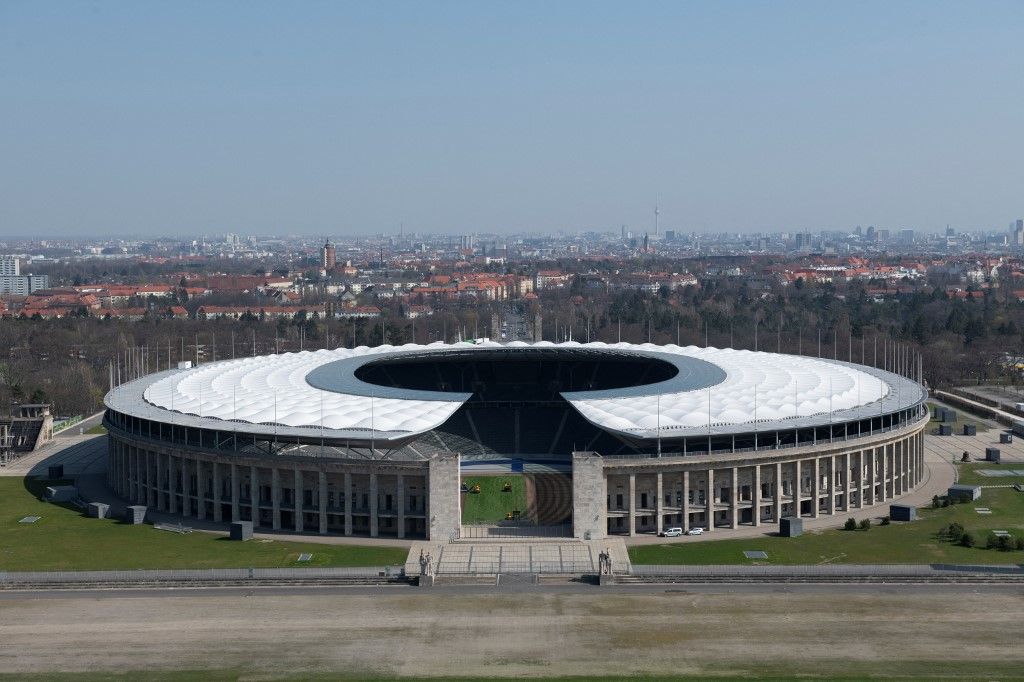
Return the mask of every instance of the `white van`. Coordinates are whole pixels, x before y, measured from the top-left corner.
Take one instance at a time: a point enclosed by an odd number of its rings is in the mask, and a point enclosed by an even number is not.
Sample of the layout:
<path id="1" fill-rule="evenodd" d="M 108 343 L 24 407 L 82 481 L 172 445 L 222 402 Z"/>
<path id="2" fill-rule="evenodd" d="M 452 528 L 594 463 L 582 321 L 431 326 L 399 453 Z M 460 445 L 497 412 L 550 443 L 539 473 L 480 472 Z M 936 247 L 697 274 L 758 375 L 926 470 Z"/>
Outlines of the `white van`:
<path id="1" fill-rule="evenodd" d="M 662 533 L 662 536 L 667 537 L 678 537 L 683 535 L 683 528 L 675 527 L 665 529 Z"/>

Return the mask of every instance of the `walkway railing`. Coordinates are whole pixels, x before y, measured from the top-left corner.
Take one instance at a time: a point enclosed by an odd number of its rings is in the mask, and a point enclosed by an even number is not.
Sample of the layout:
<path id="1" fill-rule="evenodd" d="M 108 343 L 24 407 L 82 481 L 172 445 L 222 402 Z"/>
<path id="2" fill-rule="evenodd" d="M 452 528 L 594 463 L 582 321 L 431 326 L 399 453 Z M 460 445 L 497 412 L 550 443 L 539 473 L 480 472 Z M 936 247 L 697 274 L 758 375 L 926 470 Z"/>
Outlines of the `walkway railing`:
<path id="1" fill-rule="evenodd" d="M 342 578 L 401 578 L 404 574 L 404 566 L 377 566 L 373 567 L 271 568 L 201 569 L 131 570 L 67 571 L 10 572 L 0 570 L 0 587 L 15 587 L 20 584 L 107 583 L 212 582 L 255 580 L 322 580 Z"/>

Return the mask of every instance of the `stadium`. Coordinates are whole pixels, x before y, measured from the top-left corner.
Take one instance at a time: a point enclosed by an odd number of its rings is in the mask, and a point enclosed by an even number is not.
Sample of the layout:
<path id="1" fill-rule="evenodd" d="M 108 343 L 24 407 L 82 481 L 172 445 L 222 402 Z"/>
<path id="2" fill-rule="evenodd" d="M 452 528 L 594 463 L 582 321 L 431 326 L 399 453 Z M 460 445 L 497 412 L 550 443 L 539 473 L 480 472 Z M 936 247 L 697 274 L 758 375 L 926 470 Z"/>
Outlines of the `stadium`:
<path id="1" fill-rule="evenodd" d="M 922 480 L 926 397 L 915 361 L 898 354 L 881 368 L 828 359 L 741 350 L 624 343 L 497 343 L 485 341 L 470 343 L 366 347 L 281 354 L 215 362 L 155 373 L 113 388 L 105 398 L 109 451 L 108 484 L 123 498 L 161 512 L 215 522 L 250 521 L 261 530 L 444 540 L 479 532 L 498 535 L 561 535 L 586 539 L 659 533 L 669 526 L 711 532 L 779 523 L 783 517 L 819 517 L 875 505 L 913 489 Z M 529 499 L 523 517 L 476 528 L 463 523 L 461 477 L 472 471 L 529 477 Z"/>

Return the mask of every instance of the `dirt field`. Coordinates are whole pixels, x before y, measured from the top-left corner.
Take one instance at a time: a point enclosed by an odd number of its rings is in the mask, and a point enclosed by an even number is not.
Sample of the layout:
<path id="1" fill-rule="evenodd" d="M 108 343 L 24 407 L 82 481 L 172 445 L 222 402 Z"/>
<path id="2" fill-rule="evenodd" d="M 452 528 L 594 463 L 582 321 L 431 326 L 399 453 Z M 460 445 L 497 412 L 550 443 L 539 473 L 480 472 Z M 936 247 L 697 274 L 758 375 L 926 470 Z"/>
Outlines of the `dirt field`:
<path id="1" fill-rule="evenodd" d="M 806 675 L 826 677 L 929 675 L 961 679 L 977 676 L 1005 679 L 1020 674 L 1023 594 L 903 594 L 887 588 L 871 587 L 857 593 L 829 594 L 739 593 L 695 594 L 677 590 L 648 594 L 469 594 L 401 592 L 373 596 L 348 594 L 234 595 L 192 593 L 172 596 L 61 596 L 41 598 L 5 596 L 0 601 L 0 673 L 93 672 L 225 671 L 226 675 L 266 679 L 281 676 L 432 676 L 691 675 Z"/>

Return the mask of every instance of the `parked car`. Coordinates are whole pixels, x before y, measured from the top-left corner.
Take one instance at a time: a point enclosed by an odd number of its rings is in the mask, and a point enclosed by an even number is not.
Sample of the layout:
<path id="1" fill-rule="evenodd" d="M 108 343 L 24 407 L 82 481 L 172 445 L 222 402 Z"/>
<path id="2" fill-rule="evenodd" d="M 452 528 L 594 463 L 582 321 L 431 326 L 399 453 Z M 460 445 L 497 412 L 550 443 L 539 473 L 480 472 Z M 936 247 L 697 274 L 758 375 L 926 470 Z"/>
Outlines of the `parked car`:
<path id="1" fill-rule="evenodd" d="M 688 530 L 686 534 L 691 536 L 702 535 L 705 529 L 701 527 L 694 527 Z"/>
<path id="2" fill-rule="evenodd" d="M 682 528 L 676 527 L 671 527 L 673 528 L 668 528 L 663 531 L 662 534 L 663 537 L 678 537 L 684 534 Z"/>

